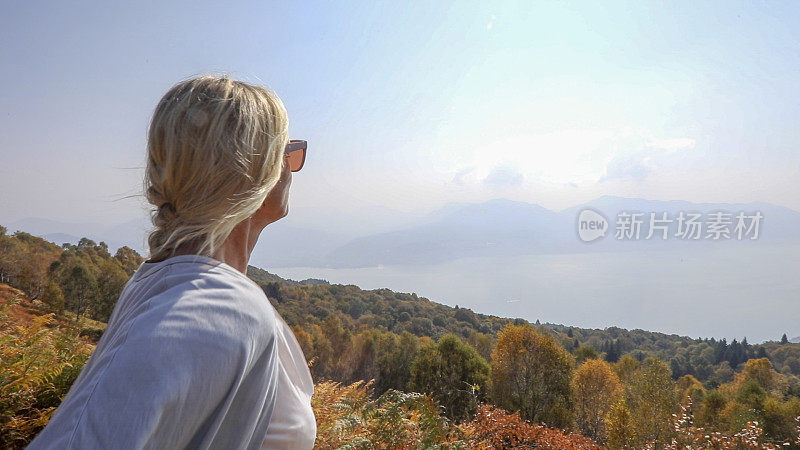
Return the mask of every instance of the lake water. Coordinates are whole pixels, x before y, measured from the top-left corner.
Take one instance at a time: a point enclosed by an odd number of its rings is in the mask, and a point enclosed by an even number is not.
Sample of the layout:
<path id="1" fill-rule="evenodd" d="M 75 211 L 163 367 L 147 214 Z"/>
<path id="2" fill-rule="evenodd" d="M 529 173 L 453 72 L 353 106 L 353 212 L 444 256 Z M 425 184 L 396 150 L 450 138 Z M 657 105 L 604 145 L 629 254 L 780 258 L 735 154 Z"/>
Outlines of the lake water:
<path id="1" fill-rule="evenodd" d="M 403 292 L 413 292 L 445 305 L 467 307 L 481 313 L 590 328 L 623 327 L 701 337 L 747 338 L 751 343 L 780 338 L 784 332 L 791 338 L 800 334 L 800 246 L 764 246 L 744 248 L 729 246 L 698 251 L 670 250 L 606 253 L 594 253 L 464 258 L 442 264 L 422 266 L 392 266 L 352 269 L 334 269 L 309 267 L 271 268 L 267 270 L 290 279 L 323 278 L 333 283 L 354 284 L 366 289 L 385 288 Z"/>

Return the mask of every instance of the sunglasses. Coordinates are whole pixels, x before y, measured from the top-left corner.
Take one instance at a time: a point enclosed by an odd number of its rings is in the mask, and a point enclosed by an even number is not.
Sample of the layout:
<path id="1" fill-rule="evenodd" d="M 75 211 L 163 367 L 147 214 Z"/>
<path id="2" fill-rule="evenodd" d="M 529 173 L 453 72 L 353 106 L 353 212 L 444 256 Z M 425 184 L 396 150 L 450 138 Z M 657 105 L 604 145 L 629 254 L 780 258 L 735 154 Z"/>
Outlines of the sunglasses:
<path id="1" fill-rule="evenodd" d="M 307 141 L 303 140 L 290 140 L 285 148 L 284 156 L 289 159 L 288 160 L 289 167 L 291 172 L 298 172 L 303 166 L 305 161 L 307 148 Z"/>

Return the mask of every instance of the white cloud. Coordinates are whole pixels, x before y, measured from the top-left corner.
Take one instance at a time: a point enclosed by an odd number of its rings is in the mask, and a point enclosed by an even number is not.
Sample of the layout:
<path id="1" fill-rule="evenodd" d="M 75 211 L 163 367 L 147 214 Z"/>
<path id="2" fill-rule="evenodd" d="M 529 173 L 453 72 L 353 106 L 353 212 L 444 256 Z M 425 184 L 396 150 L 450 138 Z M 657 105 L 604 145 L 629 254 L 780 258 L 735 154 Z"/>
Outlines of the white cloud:
<path id="1" fill-rule="evenodd" d="M 608 162 L 605 169 L 605 173 L 598 181 L 602 183 L 612 180 L 630 180 L 641 182 L 652 174 L 661 170 L 667 165 L 668 160 L 673 159 L 674 155 L 694 149 L 696 144 L 696 140 L 689 138 L 662 138 L 646 137 L 642 135 L 634 135 L 630 139 L 624 140 L 616 146 L 617 150 L 614 156 Z"/>
<path id="2" fill-rule="evenodd" d="M 474 173 L 476 167 L 469 167 L 462 169 L 458 170 L 454 176 L 452 182 L 457 185 L 462 186 L 466 185 L 470 181 L 469 179 L 470 175 Z"/>
<path id="3" fill-rule="evenodd" d="M 663 150 L 669 152 L 675 152 L 693 149 L 696 143 L 694 139 L 688 138 L 673 138 L 671 139 L 651 139 L 648 143 L 646 147 Z"/>
<path id="4" fill-rule="evenodd" d="M 483 180 L 483 183 L 490 186 L 499 187 L 516 187 L 521 185 L 524 179 L 524 175 L 513 166 L 506 164 L 496 166 Z"/>

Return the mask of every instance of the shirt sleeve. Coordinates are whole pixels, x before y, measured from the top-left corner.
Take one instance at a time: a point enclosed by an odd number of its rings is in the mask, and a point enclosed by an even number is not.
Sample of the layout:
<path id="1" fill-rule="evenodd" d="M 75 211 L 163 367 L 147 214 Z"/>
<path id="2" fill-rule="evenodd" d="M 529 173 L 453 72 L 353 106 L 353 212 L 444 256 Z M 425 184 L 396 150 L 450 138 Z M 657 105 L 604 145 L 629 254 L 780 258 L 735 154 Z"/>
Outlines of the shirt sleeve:
<path id="1" fill-rule="evenodd" d="M 119 345 L 107 349 L 73 395 L 68 395 L 46 428 L 28 448 L 122 449 L 131 448 L 218 448 L 231 431 L 230 422 L 235 421 L 239 438 L 258 431 L 260 415 L 275 399 L 275 385 L 277 381 L 276 322 L 271 314 L 263 313 L 252 300 L 243 299 L 242 293 L 228 288 L 204 284 L 202 299 L 173 289 L 151 299 L 146 310 L 133 319 Z M 176 302 L 163 300 L 177 297 Z"/>

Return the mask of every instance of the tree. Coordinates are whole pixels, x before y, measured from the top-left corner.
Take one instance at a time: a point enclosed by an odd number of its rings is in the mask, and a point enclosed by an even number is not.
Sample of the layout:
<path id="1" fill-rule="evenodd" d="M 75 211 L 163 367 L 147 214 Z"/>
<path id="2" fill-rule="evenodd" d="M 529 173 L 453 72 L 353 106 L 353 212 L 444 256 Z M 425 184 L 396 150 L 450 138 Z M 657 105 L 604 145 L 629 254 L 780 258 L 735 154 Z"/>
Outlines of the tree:
<path id="1" fill-rule="evenodd" d="M 95 278 L 87 268 L 82 264 L 76 264 L 68 273 L 63 283 L 63 289 L 66 301 L 67 308 L 76 313 L 78 318 L 86 312 L 96 288 L 96 282 Z"/>
<path id="2" fill-rule="evenodd" d="M 491 352 L 493 351 L 495 344 L 495 340 L 492 335 L 479 332 L 473 330 L 467 340 L 467 342 L 475 348 L 481 355 L 487 361 L 491 360 Z"/>
<path id="3" fill-rule="evenodd" d="M 333 379 L 342 380 L 347 379 L 351 370 L 348 366 L 348 362 L 343 357 L 351 346 L 352 338 L 352 334 L 350 330 L 344 326 L 342 318 L 337 314 L 331 314 L 322 321 L 321 330 L 324 338 L 329 341 L 330 349 L 330 358 L 327 363 L 328 376 Z"/>
<path id="4" fill-rule="evenodd" d="M 616 340 L 611 340 L 608 344 L 605 350 L 606 355 L 605 356 L 606 361 L 613 363 L 618 361 L 621 355 L 620 354 L 619 345 Z"/>
<path id="5" fill-rule="evenodd" d="M 29 248 L 26 255 L 19 260 L 16 264 L 15 279 L 15 284 L 21 289 L 26 292 L 31 299 L 36 299 L 40 297 L 48 280 L 47 271 L 48 267 L 52 261 L 42 252 L 34 250 Z"/>
<path id="6" fill-rule="evenodd" d="M 784 383 L 785 385 L 783 376 L 774 370 L 770 361 L 766 358 L 754 359 L 748 360 L 741 375 L 744 381 L 754 381 L 762 388 L 766 391 L 782 390 Z"/>
<path id="7" fill-rule="evenodd" d="M 734 372 L 730 365 L 728 361 L 722 361 L 712 375 L 711 380 L 719 385 L 725 383 L 730 382 L 734 376 Z"/>
<path id="8" fill-rule="evenodd" d="M 748 359 L 742 372 L 735 374 L 733 381 L 721 385 L 718 390 L 722 397 L 713 408 L 719 412 L 709 420 L 716 419 L 721 427 L 727 428 L 729 432 L 736 433 L 743 428 L 751 421 L 757 421 L 763 429 L 764 439 L 770 441 L 779 441 L 794 440 L 796 435 L 796 419 L 800 414 L 800 402 L 798 398 L 786 395 L 789 391 L 789 384 L 784 376 L 774 370 L 768 359 Z"/>
<path id="9" fill-rule="evenodd" d="M 654 358 L 648 358 L 637 371 L 633 374 L 628 391 L 628 400 L 636 429 L 637 434 L 642 443 L 652 442 L 665 443 L 671 432 L 671 416 L 677 409 L 677 404 L 674 385 L 669 367 L 663 362 Z"/>
<path id="10" fill-rule="evenodd" d="M 58 248 L 51 243 L 30 234 L 18 231 L 12 236 L 0 236 L 0 283 L 7 283 L 24 291 L 32 300 L 40 297 L 48 280 L 48 267 L 57 256 Z"/>
<path id="11" fill-rule="evenodd" d="M 136 251 L 126 246 L 123 246 L 118 249 L 114 257 L 121 265 L 124 271 L 130 276 L 134 273 L 144 260 Z"/>
<path id="12" fill-rule="evenodd" d="M 583 434 L 600 442 L 605 438 L 605 417 L 610 409 L 618 402 L 622 395 L 622 388 L 618 377 L 607 362 L 596 359 L 587 359 L 576 371 L 572 383 L 572 388 L 574 396 L 574 412 L 576 424 Z"/>
<path id="13" fill-rule="evenodd" d="M 688 396 L 693 403 L 693 404 L 698 405 L 702 402 L 706 394 L 706 390 L 697 378 L 691 375 L 684 375 L 677 380 L 676 385 L 676 393 L 677 391 L 679 401 L 684 402 Z"/>
<path id="14" fill-rule="evenodd" d="M 580 365 L 583 362 L 588 359 L 598 359 L 599 355 L 593 346 L 586 344 L 581 346 L 575 350 L 574 355 L 576 360 L 576 364 Z"/>
<path id="15" fill-rule="evenodd" d="M 93 319 L 104 322 L 108 321 L 115 306 L 129 277 L 119 264 L 110 259 L 100 260 L 99 267 L 99 273 L 96 280 L 96 292 L 92 299 L 91 311 L 91 315 Z"/>
<path id="16" fill-rule="evenodd" d="M 800 436 L 797 435 L 797 417 L 800 417 L 800 400 L 796 397 L 792 397 L 784 401 L 772 396 L 768 396 L 764 402 L 764 408 L 763 412 L 764 422 L 764 434 L 775 440 L 784 442 L 796 439 L 800 444 Z"/>
<path id="17" fill-rule="evenodd" d="M 698 417 L 700 425 L 712 427 L 714 429 L 718 429 L 720 425 L 720 415 L 726 405 L 726 401 L 722 394 L 717 390 L 713 390 L 707 394 L 702 404 Z"/>
<path id="18" fill-rule="evenodd" d="M 479 321 L 477 317 L 473 311 L 467 308 L 460 308 L 455 311 L 454 316 L 457 320 L 467 322 L 475 328 L 479 328 Z"/>
<path id="19" fill-rule="evenodd" d="M 787 335 L 784 333 L 782 336 L 780 343 L 783 345 L 787 344 L 789 343 Z"/>
<path id="20" fill-rule="evenodd" d="M 310 366 L 310 370 L 314 379 L 332 379 L 333 369 L 332 365 L 336 354 L 333 349 L 333 345 L 328 337 L 322 327 L 316 324 L 312 324 L 309 328 L 309 332 L 311 339 L 313 351 L 305 354 L 306 356 L 315 362 Z"/>
<path id="21" fill-rule="evenodd" d="M 625 354 L 620 358 L 621 359 L 612 366 L 614 370 L 620 379 L 624 383 L 628 383 L 631 378 L 635 372 L 639 367 L 639 363 L 634 357 L 629 354 Z"/>
<path id="22" fill-rule="evenodd" d="M 635 428 L 631 414 L 624 400 L 620 399 L 613 405 L 605 419 L 606 443 L 608 447 L 615 450 L 620 449 L 633 449 L 637 442 L 637 438 Z"/>
<path id="23" fill-rule="evenodd" d="M 795 375 L 800 375 L 800 358 L 793 356 L 789 356 L 784 362 L 784 367 L 788 369 L 789 372 Z"/>
<path id="24" fill-rule="evenodd" d="M 310 355 L 313 351 L 313 342 L 310 334 L 304 330 L 301 326 L 298 325 L 290 326 L 290 327 L 298 343 L 303 351 L 304 355 Z"/>
<path id="25" fill-rule="evenodd" d="M 454 334 L 445 334 L 436 344 L 423 347 L 412 364 L 409 388 L 414 391 L 431 395 L 443 406 L 447 417 L 457 421 L 471 419 L 477 409 L 478 403 L 484 400 L 489 378 L 489 365 L 477 351 Z"/>
<path id="26" fill-rule="evenodd" d="M 84 237 L 82 237 L 79 241 L 79 242 L 77 246 L 79 249 L 88 248 L 93 248 L 97 246 L 96 242 L 88 238 Z"/>
<path id="27" fill-rule="evenodd" d="M 565 427 L 570 425 L 571 419 L 570 381 L 574 364 L 574 358 L 550 337 L 541 334 L 528 324 L 518 326 L 509 324 L 499 332 L 497 344 L 492 356 L 492 393 L 495 403 L 511 412 L 519 411 L 523 419 L 545 423 L 554 427 Z"/>
<path id="28" fill-rule="evenodd" d="M 20 245 L 17 240 L 5 235 L 0 235 L 0 283 L 12 283 L 13 276 L 18 258 L 19 250 Z"/>
<path id="29" fill-rule="evenodd" d="M 62 291 L 58 284 L 51 280 L 46 284 L 42 294 L 41 299 L 51 313 L 61 314 L 65 307 L 65 299 Z"/>
<path id="30" fill-rule="evenodd" d="M 361 380 L 368 380 L 377 378 L 377 366 L 376 362 L 377 356 L 377 345 L 380 333 L 376 328 L 363 331 L 355 336 L 352 341 L 352 345 L 345 357 L 348 361 L 347 365 L 351 371 L 347 379 L 350 383 Z"/>
<path id="31" fill-rule="evenodd" d="M 741 404 L 745 405 L 751 410 L 757 412 L 763 411 L 763 405 L 767 395 L 765 390 L 756 381 L 748 380 L 742 384 L 737 393 L 735 400 Z"/>
<path id="32" fill-rule="evenodd" d="M 418 338 L 406 330 L 399 335 L 391 332 L 384 333 L 379 340 L 378 359 L 377 358 L 378 375 L 375 385 L 376 394 L 381 395 L 389 389 L 403 390 L 407 388 L 410 377 L 412 364 L 418 352 Z"/>

